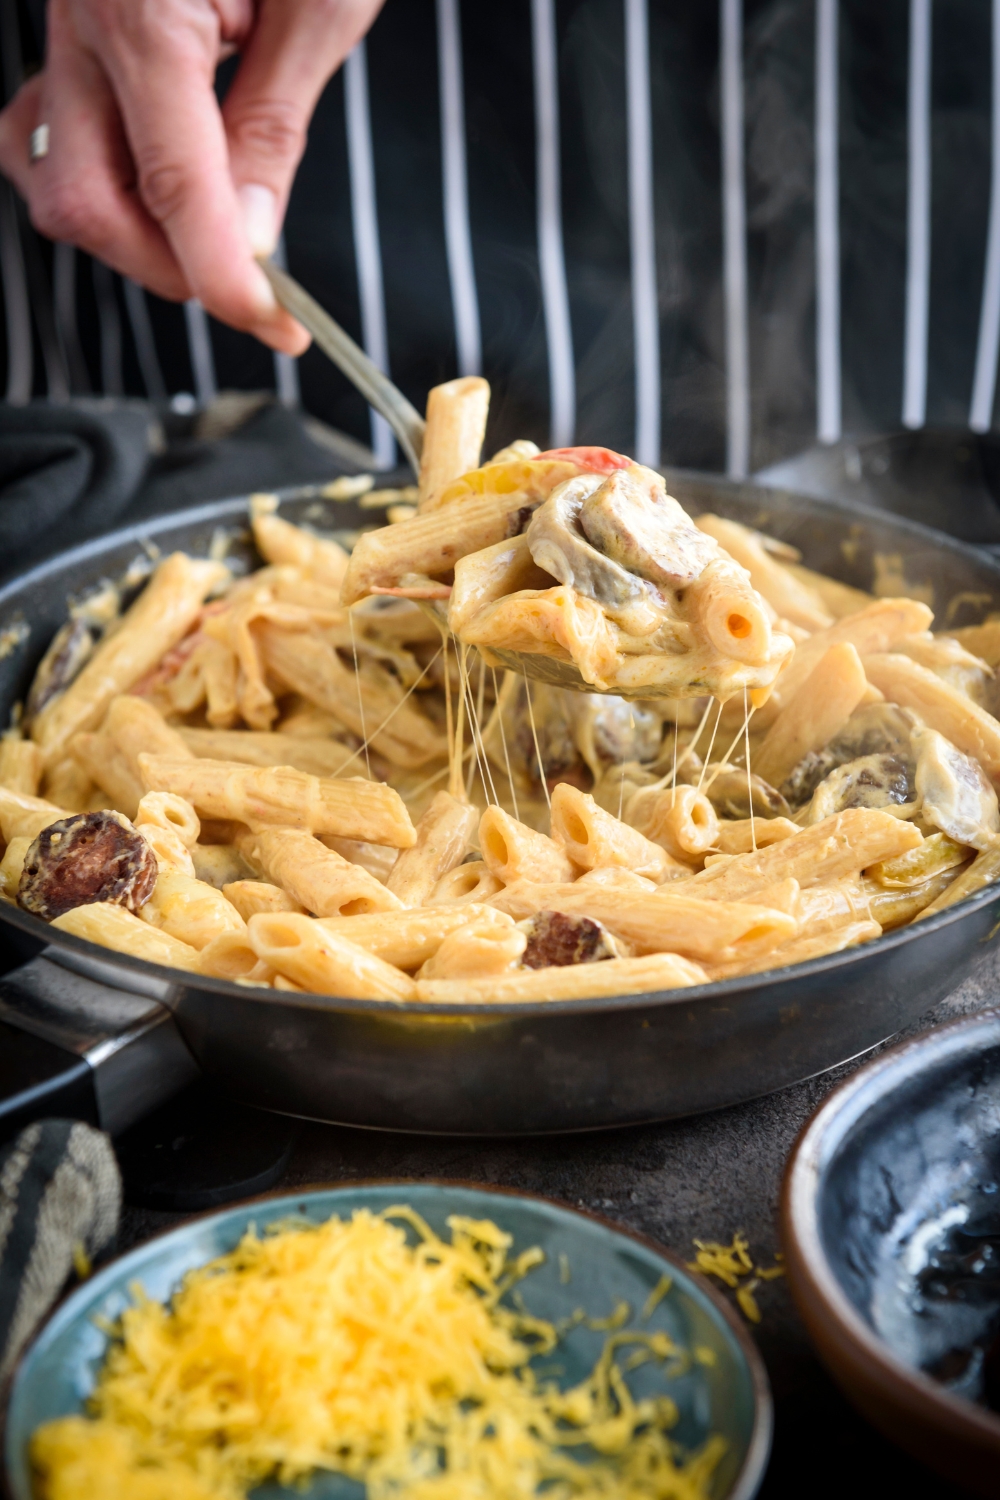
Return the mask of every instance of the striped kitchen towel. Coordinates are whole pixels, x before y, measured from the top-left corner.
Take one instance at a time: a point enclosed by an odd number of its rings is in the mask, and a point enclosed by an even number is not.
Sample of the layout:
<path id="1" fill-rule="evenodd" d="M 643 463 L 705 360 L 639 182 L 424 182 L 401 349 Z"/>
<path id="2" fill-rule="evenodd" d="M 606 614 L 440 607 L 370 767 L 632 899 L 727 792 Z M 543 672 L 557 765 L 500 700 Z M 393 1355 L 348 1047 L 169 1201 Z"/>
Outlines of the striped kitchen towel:
<path id="1" fill-rule="evenodd" d="M 0 1382 L 10 1373 L 23 1347 L 54 1302 L 74 1267 L 81 1273 L 113 1241 L 117 1231 L 122 1195 L 120 1174 L 109 1137 L 89 1125 L 69 1120 L 49 1119 L 30 1124 L 0 1156 Z"/>

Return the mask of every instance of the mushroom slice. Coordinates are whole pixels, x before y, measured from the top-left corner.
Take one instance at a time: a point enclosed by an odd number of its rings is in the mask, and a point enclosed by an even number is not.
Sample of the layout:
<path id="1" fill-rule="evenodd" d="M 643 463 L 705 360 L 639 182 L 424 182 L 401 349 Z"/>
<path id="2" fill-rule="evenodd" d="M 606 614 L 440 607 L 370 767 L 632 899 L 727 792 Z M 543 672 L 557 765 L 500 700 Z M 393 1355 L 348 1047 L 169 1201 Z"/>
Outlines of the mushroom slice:
<path id="1" fill-rule="evenodd" d="M 844 763 L 831 772 L 817 787 L 802 821 L 808 826 L 849 808 L 881 809 L 901 812 L 915 810 L 916 804 L 911 764 L 900 755 L 885 752 L 858 757 Z"/>
<path id="2" fill-rule="evenodd" d="M 720 556 L 716 541 L 697 529 L 678 502 L 665 493 L 642 485 L 629 471 L 617 470 L 583 500 L 579 521 L 584 535 L 599 551 L 639 577 L 670 589 L 682 588 L 700 575 L 706 566 Z"/>
<path id="3" fill-rule="evenodd" d="M 581 531 L 579 522 L 584 501 L 605 483 L 598 475 L 578 475 L 560 484 L 531 518 L 526 533 L 530 553 L 536 565 L 562 583 L 602 605 L 619 608 L 637 603 L 651 592 L 650 585 L 596 549 Z"/>
<path id="4" fill-rule="evenodd" d="M 1000 812 L 997 795 L 978 763 L 961 751 L 936 730 L 924 729 L 914 737 L 918 755 L 916 769 L 916 788 L 923 801 L 922 812 L 925 819 L 957 842 L 981 850 L 991 845 L 1000 831 Z"/>
<path id="5" fill-rule="evenodd" d="M 886 754 L 895 756 L 907 763 L 911 777 L 914 758 L 912 739 L 915 720 L 911 714 L 891 703 L 874 703 L 857 708 L 842 729 L 822 750 L 810 752 L 797 764 L 781 787 L 782 792 L 792 806 L 798 807 L 808 803 L 820 785 L 837 768 L 862 758 Z"/>

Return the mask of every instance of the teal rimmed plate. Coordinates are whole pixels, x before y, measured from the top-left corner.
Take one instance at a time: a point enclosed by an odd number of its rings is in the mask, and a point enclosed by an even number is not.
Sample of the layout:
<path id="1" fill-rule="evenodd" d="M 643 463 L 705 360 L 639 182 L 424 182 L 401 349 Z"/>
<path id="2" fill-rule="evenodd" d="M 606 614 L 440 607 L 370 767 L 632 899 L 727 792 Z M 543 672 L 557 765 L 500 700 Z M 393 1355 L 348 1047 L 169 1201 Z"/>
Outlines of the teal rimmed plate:
<path id="1" fill-rule="evenodd" d="M 707 1283 L 649 1240 L 543 1199 L 469 1185 L 427 1182 L 390 1182 L 328 1187 L 267 1196 L 202 1217 L 157 1237 L 111 1263 L 72 1293 L 56 1310 L 22 1359 L 13 1384 L 4 1427 L 6 1480 L 12 1500 L 32 1500 L 27 1450 L 34 1428 L 51 1418 L 81 1411 L 105 1352 L 107 1340 L 94 1321 L 115 1320 L 129 1302 L 128 1286 L 137 1280 L 151 1297 L 167 1300 L 185 1273 L 232 1249 L 246 1230 L 297 1214 L 318 1222 L 365 1207 L 375 1211 L 407 1202 L 444 1236 L 449 1214 L 492 1219 L 514 1236 L 514 1253 L 538 1244 L 547 1260 L 521 1284 L 520 1291 L 529 1312 L 558 1322 L 582 1306 L 592 1318 L 609 1315 L 621 1300 L 630 1303 L 633 1326 L 664 1331 L 685 1348 L 709 1351 L 684 1374 L 668 1380 L 659 1366 L 646 1364 L 628 1378 L 635 1394 L 663 1392 L 675 1400 L 681 1416 L 673 1435 L 688 1449 L 697 1449 L 711 1433 L 720 1433 L 728 1444 L 712 1485 L 713 1500 L 751 1500 L 763 1476 L 770 1447 L 772 1412 L 766 1373 L 754 1345 L 726 1303 Z M 541 1366 L 558 1366 L 559 1384 L 570 1387 L 590 1372 L 606 1336 L 578 1325 Z M 262 1499 L 294 1494 L 301 1500 L 362 1500 L 363 1487 L 337 1476 L 321 1473 L 304 1489 L 289 1491 L 271 1483 L 253 1492 Z M 644 1324 L 640 1312 L 664 1275 L 671 1277 L 671 1287 Z"/>

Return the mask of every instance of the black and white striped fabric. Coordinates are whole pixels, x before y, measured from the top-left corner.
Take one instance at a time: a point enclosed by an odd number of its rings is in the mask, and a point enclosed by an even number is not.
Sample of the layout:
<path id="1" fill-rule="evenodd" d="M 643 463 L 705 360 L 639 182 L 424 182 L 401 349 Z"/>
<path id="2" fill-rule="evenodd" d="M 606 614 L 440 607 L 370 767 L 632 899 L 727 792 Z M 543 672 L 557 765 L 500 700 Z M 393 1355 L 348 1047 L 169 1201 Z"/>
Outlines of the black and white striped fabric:
<path id="1" fill-rule="evenodd" d="M 546 445 L 598 441 L 654 461 L 749 473 L 821 440 L 928 424 L 987 430 L 993 425 L 1000 332 L 1000 0 L 655 0 L 391 0 L 321 100 L 287 217 L 284 249 L 290 267 L 419 405 L 432 382 L 482 370 L 495 388 L 490 443 L 527 435 Z M 314 351 L 296 365 L 209 321 L 197 304 L 171 309 L 59 245 L 50 264 L 7 199 L 0 203 L 0 268 L 5 289 L 8 399 L 83 389 L 209 399 L 220 386 L 270 386 L 394 460 L 392 435 Z M 51 315 L 38 302 L 45 273 L 54 290 Z M 34 306 L 35 340 L 22 312 Z"/>
<path id="2" fill-rule="evenodd" d="M 26 1127 L 0 1157 L 0 1383 L 10 1373 L 24 1345 L 59 1294 L 81 1252 L 91 1261 L 111 1244 L 117 1231 L 122 1195 L 120 1174 L 109 1137 L 85 1123 L 50 1118 Z"/>

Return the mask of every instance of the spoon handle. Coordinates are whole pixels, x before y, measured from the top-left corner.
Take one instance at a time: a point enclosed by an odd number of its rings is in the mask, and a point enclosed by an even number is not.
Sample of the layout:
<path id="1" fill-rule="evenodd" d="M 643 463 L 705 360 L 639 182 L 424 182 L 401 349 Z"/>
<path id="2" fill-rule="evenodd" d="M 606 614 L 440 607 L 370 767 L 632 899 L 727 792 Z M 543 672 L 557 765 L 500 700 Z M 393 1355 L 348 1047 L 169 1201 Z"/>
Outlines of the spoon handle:
<path id="1" fill-rule="evenodd" d="M 260 258 L 260 263 L 280 304 L 304 326 L 320 349 L 336 364 L 366 399 L 389 423 L 414 471 L 418 475 L 424 439 L 425 422 L 404 395 L 337 323 L 296 280 L 268 259 Z"/>

